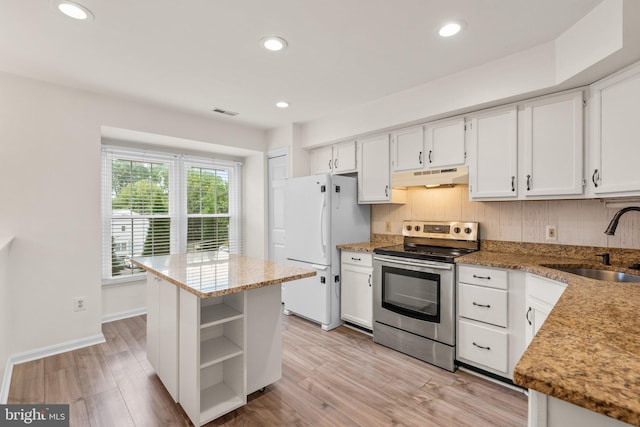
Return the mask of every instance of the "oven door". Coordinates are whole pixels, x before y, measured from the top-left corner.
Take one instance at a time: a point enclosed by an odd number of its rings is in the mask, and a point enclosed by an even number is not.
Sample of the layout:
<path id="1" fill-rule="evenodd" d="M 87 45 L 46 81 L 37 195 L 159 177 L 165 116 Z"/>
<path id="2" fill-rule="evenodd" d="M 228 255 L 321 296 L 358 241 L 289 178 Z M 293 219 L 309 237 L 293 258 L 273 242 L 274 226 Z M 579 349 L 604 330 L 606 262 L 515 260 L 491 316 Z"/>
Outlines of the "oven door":
<path id="1" fill-rule="evenodd" d="M 399 257 L 376 255 L 374 259 L 373 304 L 373 315 L 374 321 L 451 345 L 455 344 L 454 331 L 454 275 L 453 264 L 425 261 Z"/>

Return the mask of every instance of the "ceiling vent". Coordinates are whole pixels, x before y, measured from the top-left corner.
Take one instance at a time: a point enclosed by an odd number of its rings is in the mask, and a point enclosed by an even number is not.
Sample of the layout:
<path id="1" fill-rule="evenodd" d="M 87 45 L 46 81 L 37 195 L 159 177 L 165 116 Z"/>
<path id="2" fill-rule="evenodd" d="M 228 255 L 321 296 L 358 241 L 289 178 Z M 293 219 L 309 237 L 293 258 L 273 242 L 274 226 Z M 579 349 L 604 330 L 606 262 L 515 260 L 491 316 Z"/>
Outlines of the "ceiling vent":
<path id="1" fill-rule="evenodd" d="M 239 113 L 228 110 L 220 109 L 221 108 L 216 108 L 211 111 L 218 113 L 230 116 L 235 116 L 239 114 Z"/>

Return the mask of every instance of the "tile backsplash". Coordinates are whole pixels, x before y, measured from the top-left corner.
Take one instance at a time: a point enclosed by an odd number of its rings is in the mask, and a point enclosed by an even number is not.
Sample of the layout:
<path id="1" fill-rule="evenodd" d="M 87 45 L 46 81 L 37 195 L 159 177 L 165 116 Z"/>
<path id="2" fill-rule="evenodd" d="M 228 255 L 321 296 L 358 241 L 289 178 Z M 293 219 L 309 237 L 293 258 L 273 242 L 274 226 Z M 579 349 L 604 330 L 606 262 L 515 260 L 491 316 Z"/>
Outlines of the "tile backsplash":
<path id="1" fill-rule="evenodd" d="M 372 219 L 371 230 L 372 234 L 401 234 L 401 222 L 406 219 L 435 221 L 448 220 L 475 221 L 481 223 L 481 239 L 492 240 L 620 248 L 640 249 L 640 213 L 632 212 L 625 214 L 621 219 L 615 236 L 606 236 L 604 231 L 618 208 L 605 208 L 603 201 L 597 199 L 581 200 L 565 200 L 478 202 L 468 200 L 468 187 L 463 184 L 450 188 L 439 188 L 429 189 L 417 187 L 408 189 L 407 201 L 406 205 L 372 205 Z M 555 226 L 557 230 L 557 241 L 545 240 L 546 225 Z"/>

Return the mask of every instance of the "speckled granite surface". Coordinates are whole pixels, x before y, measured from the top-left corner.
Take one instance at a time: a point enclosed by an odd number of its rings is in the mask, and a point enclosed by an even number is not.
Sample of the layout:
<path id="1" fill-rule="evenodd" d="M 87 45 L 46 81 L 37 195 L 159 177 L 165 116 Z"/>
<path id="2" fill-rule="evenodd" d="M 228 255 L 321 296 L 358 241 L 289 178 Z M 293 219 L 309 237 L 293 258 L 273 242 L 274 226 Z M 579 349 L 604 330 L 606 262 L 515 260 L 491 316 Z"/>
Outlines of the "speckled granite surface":
<path id="1" fill-rule="evenodd" d="M 202 298 L 209 298 L 286 282 L 316 275 L 315 271 L 302 269 L 286 265 L 273 263 L 265 260 L 230 254 L 222 252 L 213 251 L 161 256 L 139 257 L 132 259 L 133 263 L 158 276 Z"/>
<path id="2" fill-rule="evenodd" d="M 392 244 L 388 242 L 380 242 L 372 241 L 370 242 L 366 242 L 352 243 L 336 245 L 338 249 L 351 251 L 358 252 L 367 252 L 371 253 L 375 249 L 380 247 L 391 246 Z"/>
<path id="3" fill-rule="evenodd" d="M 636 263 L 640 251 L 629 251 L 629 258 L 619 262 L 622 266 L 605 267 L 595 262 L 585 262 L 585 257 L 561 257 L 552 247 L 537 254 L 525 251 L 517 253 L 481 251 L 458 258 L 456 262 L 501 268 L 522 270 L 569 284 L 567 288 L 516 366 L 513 380 L 517 384 L 640 427 L 640 283 L 617 283 L 594 280 L 555 270 L 547 266 L 575 266 L 603 268 L 636 274 L 640 272 L 623 268 L 632 257 Z M 583 249 L 573 249 L 564 252 L 573 256 L 582 255 Z M 616 263 L 613 249 L 608 249 L 612 254 L 612 263 Z M 499 247 L 505 251 L 508 245 Z"/>

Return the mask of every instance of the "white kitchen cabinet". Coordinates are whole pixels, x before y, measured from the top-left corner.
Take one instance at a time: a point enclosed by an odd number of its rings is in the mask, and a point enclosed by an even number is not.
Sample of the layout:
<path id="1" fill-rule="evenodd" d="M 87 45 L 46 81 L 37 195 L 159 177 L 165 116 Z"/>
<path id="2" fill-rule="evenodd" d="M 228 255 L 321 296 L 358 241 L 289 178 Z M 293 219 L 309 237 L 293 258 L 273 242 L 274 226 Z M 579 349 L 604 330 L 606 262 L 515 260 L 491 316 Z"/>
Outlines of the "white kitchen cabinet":
<path id="1" fill-rule="evenodd" d="M 389 148 L 389 134 L 383 134 L 359 140 L 357 145 L 358 159 L 358 203 L 362 204 L 379 203 L 406 203 L 406 189 L 392 189 L 391 182 Z"/>
<path id="2" fill-rule="evenodd" d="M 524 161 L 520 187 L 525 197 L 559 196 L 571 196 L 580 195 L 584 193 L 583 176 L 584 155 L 583 118 L 584 101 L 582 90 L 536 100 L 523 104 L 523 156 Z"/>
<path id="3" fill-rule="evenodd" d="M 566 284 L 531 274 L 527 274 L 525 287 L 526 291 L 525 303 L 526 311 L 525 315 L 526 321 L 526 345 L 528 346 L 531 341 L 540 328 L 566 288 Z"/>
<path id="4" fill-rule="evenodd" d="M 425 160 L 427 168 L 438 168 L 465 164 L 465 120 L 463 116 L 429 123 L 425 124 Z"/>
<path id="5" fill-rule="evenodd" d="M 148 274 L 147 279 L 147 296 L 148 300 L 147 321 L 147 356 L 148 360 L 174 401 L 179 401 L 179 382 L 178 329 L 177 325 L 178 317 L 178 287 L 157 276 Z"/>
<path id="6" fill-rule="evenodd" d="M 518 197 L 518 181 L 517 168 L 518 164 L 517 109 L 515 105 L 508 108 L 488 111 L 475 114 L 471 117 L 468 130 L 469 142 L 469 193 L 470 199 L 510 199 Z"/>
<path id="7" fill-rule="evenodd" d="M 336 144 L 315 148 L 310 151 L 310 161 L 311 165 L 310 170 L 311 175 L 328 173 L 333 174 L 340 174 L 356 172 L 357 168 L 356 141 L 346 141 Z"/>
<path id="8" fill-rule="evenodd" d="M 524 319 L 521 311 L 524 304 L 524 272 L 460 264 L 457 267 L 457 324 L 456 359 L 461 366 L 500 376 L 511 381 L 515 365 L 525 350 Z"/>
<path id="9" fill-rule="evenodd" d="M 640 157 L 640 144 L 636 127 L 638 123 L 638 101 L 640 97 L 640 63 L 622 71 L 591 86 L 592 123 L 591 150 L 591 167 L 589 173 L 589 184 L 594 194 L 598 196 L 640 196 L 640 174 L 637 169 L 638 161 Z"/>
<path id="10" fill-rule="evenodd" d="M 372 329 L 372 308 L 373 304 L 372 299 L 373 295 L 372 288 L 373 273 L 372 262 L 372 254 L 368 253 L 347 251 L 342 251 L 341 258 L 341 318 L 346 321 L 355 324 L 371 331 Z"/>
<path id="11" fill-rule="evenodd" d="M 310 175 L 332 173 L 333 169 L 333 147 L 330 145 L 312 149 L 310 152 Z"/>
<path id="12" fill-rule="evenodd" d="M 337 174 L 349 173 L 357 171 L 357 158 L 356 154 L 357 148 L 356 141 L 347 141 L 333 145 L 333 166 L 332 173 Z"/>
<path id="13" fill-rule="evenodd" d="M 409 128 L 403 129 L 396 131 L 391 134 L 391 167 L 393 172 L 424 169 L 424 133 L 423 126 L 416 126 Z"/>

